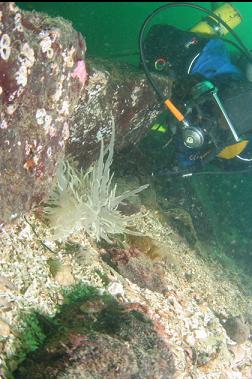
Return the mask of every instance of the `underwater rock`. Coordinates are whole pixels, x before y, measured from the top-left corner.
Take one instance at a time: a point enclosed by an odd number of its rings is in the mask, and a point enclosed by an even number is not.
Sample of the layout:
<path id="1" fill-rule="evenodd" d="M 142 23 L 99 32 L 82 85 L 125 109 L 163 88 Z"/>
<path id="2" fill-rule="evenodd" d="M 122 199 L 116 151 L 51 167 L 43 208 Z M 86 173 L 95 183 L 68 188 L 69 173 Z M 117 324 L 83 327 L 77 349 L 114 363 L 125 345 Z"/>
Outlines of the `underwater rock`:
<path id="1" fill-rule="evenodd" d="M 62 286 L 70 286 L 74 284 L 75 280 L 72 274 L 72 269 L 70 265 L 63 264 L 60 260 L 56 259 L 51 259 L 51 258 L 47 261 L 48 263 L 50 272 L 54 278 L 55 281 Z"/>
<path id="2" fill-rule="evenodd" d="M 122 276 L 127 278 L 133 283 L 137 284 L 140 288 L 146 288 L 152 291 L 163 293 L 166 289 L 166 284 L 164 279 L 165 273 L 165 268 L 161 262 L 153 262 L 142 254 L 142 255 L 136 258 L 131 261 L 126 265 L 118 264 L 118 271 Z"/>
<path id="3" fill-rule="evenodd" d="M 56 273 L 54 278 L 57 283 L 63 286 L 70 286 L 74 284 L 75 282 L 75 280 L 72 274 L 72 271 L 71 266 L 67 265 L 63 265 L 57 273 Z"/>
<path id="4" fill-rule="evenodd" d="M 96 379 L 100 378 L 107 379 L 170 379 L 174 378 L 175 371 L 174 358 L 170 347 L 158 332 L 155 324 L 150 320 L 143 307 L 128 303 L 120 304 L 107 295 L 103 298 L 97 298 L 95 308 L 94 303 L 95 299 L 86 301 L 78 301 L 64 307 L 64 311 L 57 318 L 57 327 L 51 335 L 45 340 L 45 345 L 27 357 L 27 358 L 13 374 L 13 378 L 20 379 L 25 378 L 42 379 L 65 378 Z M 85 306 L 85 312 L 82 311 Z M 88 311 L 89 306 L 91 311 Z"/>
<path id="5" fill-rule="evenodd" d="M 162 293 L 166 290 L 165 273 L 166 269 L 164 263 L 160 260 L 155 260 L 158 256 L 158 254 L 161 249 L 151 238 L 144 236 L 136 236 L 128 235 L 128 241 L 134 241 L 132 245 L 127 249 L 112 247 L 114 248 L 104 249 L 101 252 L 101 256 L 103 260 L 114 268 L 121 275 L 140 287 L 143 288 Z"/>
<path id="6" fill-rule="evenodd" d="M 100 335 L 94 332 L 92 336 L 82 336 L 78 334 L 71 334 L 66 344 L 67 350 L 65 353 L 58 345 L 58 350 L 50 351 L 50 355 L 45 353 L 45 357 L 41 357 L 41 362 L 37 362 L 37 365 L 32 365 L 31 369 L 21 371 L 21 375 L 16 376 L 16 378 L 27 378 L 28 376 L 34 379 L 51 379 L 55 378 L 74 379 L 72 378 L 87 379 L 97 378 L 112 379 L 132 378 L 138 372 L 136 358 L 134 352 L 123 342 L 108 335 Z M 43 364 L 43 360 L 47 360 L 49 356 L 53 357 L 55 354 L 55 361 L 50 361 L 48 366 Z"/>
<path id="7" fill-rule="evenodd" d="M 71 120 L 70 133 L 70 137 L 67 146 L 67 152 L 75 157 L 80 163 L 81 167 L 87 167 L 98 157 L 100 148 L 100 141 L 103 137 L 106 146 L 110 138 L 112 126 L 111 121 L 113 115 L 116 127 L 115 149 L 119 150 L 128 145 L 136 143 L 148 130 L 161 110 L 161 104 L 145 76 L 143 72 L 130 65 L 99 59 L 89 59 L 88 64 L 89 77 L 88 83 Z M 165 88 L 165 92 L 169 96 L 171 92 L 172 80 L 167 78 L 158 76 L 157 81 L 161 88 Z"/>
<path id="8" fill-rule="evenodd" d="M 0 338 L 5 338 L 9 337 L 10 333 L 10 327 L 4 320 L 0 319 Z"/>
<path id="9" fill-rule="evenodd" d="M 170 209 L 163 213 L 166 217 L 167 222 L 173 226 L 179 233 L 180 235 L 184 236 L 188 243 L 192 246 L 196 246 L 198 241 L 197 233 L 196 232 L 191 215 L 188 211 L 181 207 L 177 207 L 172 209 Z"/>
<path id="10" fill-rule="evenodd" d="M 47 15 L 34 12 L 28 13 L 21 11 L 14 3 L 2 2 L 0 6 L 1 33 L 0 40 L 0 156 L 1 163 L 0 172 L 0 199 L 1 203 L 0 218 L 0 223 L 8 223 L 31 209 L 46 197 L 51 187 L 52 178 L 55 173 L 56 165 L 63 153 L 66 141 L 69 136 L 69 118 L 73 111 L 84 87 L 87 75 L 84 61 L 85 55 L 85 42 L 82 36 L 74 30 L 69 22 L 59 18 L 51 18 Z"/>
<path id="11" fill-rule="evenodd" d="M 86 45 L 83 37 L 73 29 L 70 23 L 60 18 L 51 18 L 47 15 L 34 12 L 30 13 L 22 11 L 13 3 L 1 3 L 0 8 L 1 27 L 0 48 L 0 131 L 1 135 L 0 142 L 1 160 L 0 175 L 1 199 L 0 224 L 8 223 L 35 207 L 47 198 L 51 187 L 57 164 L 64 153 L 65 145 L 68 140 L 67 152 L 73 155 L 80 163 L 85 168 L 95 161 L 99 153 L 102 136 L 106 144 L 111 134 L 111 121 L 113 116 L 117 126 L 115 147 L 118 151 L 123 147 L 134 143 L 144 135 L 160 111 L 161 105 L 143 73 L 132 66 L 110 61 L 90 59 L 86 71 L 85 58 Z M 157 81 L 169 96 L 172 83 L 170 79 L 157 77 Z"/>
<path id="12" fill-rule="evenodd" d="M 108 289 L 108 291 L 111 295 L 116 297 L 117 296 L 124 296 L 124 290 L 122 284 L 119 282 L 111 282 L 108 286 L 107 291 Z"/>
<path id="13" fill-rule="evenodd" d="M 225 329 L 227 334 L 231 339 L 239 344 L 241 344 L 245 342 L 249 339 L 250 335 L 250 328 L 246 323 L 243 317 L 242 316 L 238 316 L 236 317 L 232 317 L 228 318 L 226 322 L 223 325 Z"/>

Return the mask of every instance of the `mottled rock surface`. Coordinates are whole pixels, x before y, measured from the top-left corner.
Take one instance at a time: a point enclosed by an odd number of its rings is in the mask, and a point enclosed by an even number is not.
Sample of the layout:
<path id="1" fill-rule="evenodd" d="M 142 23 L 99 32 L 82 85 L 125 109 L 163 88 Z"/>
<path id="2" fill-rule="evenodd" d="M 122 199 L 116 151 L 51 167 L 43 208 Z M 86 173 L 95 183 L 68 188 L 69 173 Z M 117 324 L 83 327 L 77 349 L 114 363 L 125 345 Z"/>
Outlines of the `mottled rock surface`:
<path id="1" fill-rule="evenodd" d="M 246 323 L 243 316 L 239 316 L 235 317 L 229 317 L 225 323 L 223 325 L 226 331 L 228 336 L 234 341 L 239 344 L 241 344 L 248 340 L 250 336 L 250 328 L 248 324 L 246 324 Z"/>
<path id="2" fill-rule="evenodd" d="M 0 4 L 0 160 L 0 223 L 9 222 L 29 210 L 47 196 L 50 187 L 57 163 L 64 150 L 65 143 L 69 135 L 68 119 L 76 105 L 86 80 L 86 72 L 84 60 L 85 50 L 85 42 L 82 36 L 72 28 L 69 22 L 59 18 L 53 19 L 44 14 L 32 13 L 26 13 L 20 10 L 14 3 L 1 3 Z"/>
<path id="3" fill-rule="evenodd" d="M 128 249 L 115 248 L 111 248 L 106 250 L 101 250 L 101 255 L 103 260 L 114 268 L 118 272 L 124 277 L 128 279 L 133 283 L 137 284 L 140 288 L 147 288 L 152 291 L 163 292 L 166 290 L 166 284 L 164 279 L 165 275 L 166 269 L 165 265 L 161 262 L 152 260 L 146 255 L 144 250 L 140 250 L 133 246 Z"/>
<path id="4" fill-rule="evenodd" d="M 146 133 L 160 111 L 161 105 L 145 77 L 144 73 L 130 66 L 109 61 L 89 60 L 87 69 L 84 61 L 86 48 L 84 38 L 73 29 L 70 23 L 60 18 L 50 18 L 47 14 L 22 12 L 14 3 L 0 3 L 1 26 L 0 31 L 0 156 L 1 160 L 0 171 L 0 224 L 8 223 L 37 206 L 42 201 L 46 200 L 50 191 L 57 164 L 65 151 L 65 144 L 68 139 L 67 153 L 71 154 L 79 161 L 81 166 L 86 168 L 97 159 L 101 138 L 104 137 L 105 143 L 111 138 L 111 118 L 114 117 L 116 126 L 116 150 L 133 143 Z M 158 83 L 170 94 L 170 79 L 157 78 Z"/>
<path id="5" fill-rule="evenodd" d="M 103 356 L 116 365 L 112 365 L 106 375 L 112 379 L 117 366 L 119 379 L 123 378 L 125 367 L 130 375 L 134 372 L 136 359 L 138 372 L 133 379 L 146 378 L 150 365 L 154 365 L 150 373 L 154 373 L 151 379 L 161 377 L 168 378 L 160 370 L 167 368 L 166 364 L 174 362 L 177 378 L 190 378 L 209 379 L 213 377 L 220 378 L 251 378 L 252 356 L 252 343 L 250 338 L 240 345 L 232 343 L 220 321 L 242 313 L 251 320 L 252 301 L 251 294 L 245 295 L 251 287 L 251 275 L 244 278 L 234 265 L 228 270 L 224 268 L 209 254 L 203 260 L 198 252 L 193 250 L 167 225 L 163 225 L 158 221 L 159 215 L 155 210 L 139 219 L 138 229 L 149 235 L 153 242 L 145 238 L 143 244 L 135 240 L 134 244 L 157 262 L 165 264 L 165 275 L 162 279 L 166 288 L 166 292 L 147 289 L 137 279 L 137 284 L 121 275 L 101 259 L 101 254 L 83 232 L 77 234 L 65 245 L 52 243 L 50 230 L 32 215 L 28 218 L 29 224 L 23 220 L 9 226 L 8 232 L 2 235 L 0 241 L 0 267 L 3 275 L 0 279 L 0 304 L 1 318 L 10 328 L 0 342 L 0 375 L 9 379 L 22 374 L 24 378 L 36 378 L 31 371 L 49 367 L 51 371 L 56 367 L 56 379 L 61 375 L 73 379 L 78 367 L 100 370 L 100 378 L 104 379 L 104 360 L 97 366 L 94 357 L 101 361 Z M 87 284 L 98 289 L 94 292 L 87 291 L 86 300 L 70 306 L 71 311 L 61 313 L 61 320 L 58 315 L 63 303 L 68 305 L 62 295 L 67 290 L 64 286 L 55 281 L 54 274 L 63 265 L 70 266 L 76 284 L 84 286 L 85 293 Z M 113 291 L 125 312 L 117 312 L 113 301 L 108 309 L 103 298 L 116 284 L 117 292 Z M 137 257 L 119 252 L 118 261 L 127 263 L 128 259 L 132 264 Z M 64 328 L 57 331 L 57 321 L 69 326 L 64 337 Z M 156 347 L 160 355 L 165 348 L 168 356 L 154 355 Z M 59 373 L 60 357 L 65 365 L 63 372 Z M 157 250 L 152 246 L 159 247 L 160 243 L 166 247 L 163 251 Z M 54 340 L 44 338 L 54 332 Z M 45 244 L 53 250 L 45 249 Z M 122 352 L 122 357 L 118 356 L 118 351 Z M 127 366 L 130 358 L 132 366 Z M 82 364 L 82 357 L 87 365 Z M 62 355 L 53 354 L 57 351 Z M 93 345 L 97 340 L 98 346 Z"/>
<path id="6" fill-rule="evenodd" d="M 58 378 L 71 379 L 75 378 L 88 379 L 173 379 L 175 372 L 174 361 L 170 347 L 158 333 L 155 325 L 142 311 L 142 307 L 135 304 L 120 304 L 113 300 L 106 297 L 87 301 L 83 301 L 67 306 L 57 320 L 58 329 L 47 339 L 44 347 L 32 354 L 27 359 L 14 374 L 14 378 L 18 379 L 30 377 L 34 379 L 49 379 Z"/>
<path id="7" fill-rule="evenodd" d="M 142 71 L 126 64 L 98 59 L 92 59 L 87 62 L 89 75 L 88 83 L 76 110 L 71 120 L 70 137 L 67 147 L 67 152 L 73 155 L 80 163 L 82 167 L 87 167 L 98 157 L 101 138 L 103 138 L 106 144 L 110 140 L 111 130 L 111 118 L 114 117 L 116 129 L 115 147 L 116 151 L 128 145 L 136 143 L 149 129 L 162 109 L 162 105 L 156 95 Z M 170 94 L 172 84 L 171 80 L 163 77 L 156 77 L 157 82 L 161 88 L 164 88 L 166 94 Z"/>

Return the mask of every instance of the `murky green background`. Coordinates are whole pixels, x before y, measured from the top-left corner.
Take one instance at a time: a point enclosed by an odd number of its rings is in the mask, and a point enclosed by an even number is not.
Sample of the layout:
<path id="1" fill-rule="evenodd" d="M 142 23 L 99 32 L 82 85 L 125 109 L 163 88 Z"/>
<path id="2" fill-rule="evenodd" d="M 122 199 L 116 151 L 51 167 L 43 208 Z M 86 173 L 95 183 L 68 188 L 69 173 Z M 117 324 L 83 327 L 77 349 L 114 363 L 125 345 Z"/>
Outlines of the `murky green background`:
<path id="1" fill-rule="evenodd" d="M 103 56 L 120 55 L 125 53 L 136 52 L 138 49 L 137 43 L 139 31 L 142 23 L 149 13 L 161 5 L 166 4 L 165 2 L 36 2 L 38 3 L 28 2 L 24 3 L 20 2 L 18 5 L 24 9 L 42 11 L 54 16 L 61 16 L 72 21 L 75 28 L 83 34 L 86 38 L 89 54 Z M 167 10 L 160 17 L 155 19 L 172 24 L 181 28 L 188 29 L 198 22 L 204 16 L 200 11 L 182 7 Z M 247 46 L 252 48 L 252 42 L 250 33 L 252 22 L 252 3 L 239 2 L 232 2 L 232 5 L 241 13 L 243 20 L 241 25 L 236 28 L 237 32 Z M 213 6 L 224 4 L 223 3 L 195 2 L 194 4 L 200 5 L 209 9 Z M 132 62 L 137 62 L 136 58 L 129 56 L 125 60 Z"/>
<path id="2" fill-rule="evenodd" d="M 74 2 L 44 2 L 32 3 L 27 2 L 17 4 L 27 10 L 34 10 L 46 12 L 52 16 L 61 16 L 72 21 L 74 28 L 79 31 L 86 37 L 87 45 L 87 55 L 100 56 L 136 64 L 140 61 L 137 54 L 138 46 L 138 34 L 142 23 L 149 13 L 157 7 L 167 3 L 155 2 L 119 2 L 115 3 L 109 2 L 84 2 L 80 3 Z M 216 176 L 208 175 L 185 179 L 176 180 L 174 186 L 183 187 L 184 195 L 193 188 L 204 208 L 215 235 L 217 248 L 221 249 L 230 256 L 252 266 L 252 177 L 250 173 L 236 175 L 231 174 Z M 185 8 L 176 8 L 163 13 L 161 18 L 156 18 L 156 22 L 165 22 L 187 30 L 205 16 L 205 15 L 196 10 Z M 252 49 L 252 3 L 238 2 L 231 3 L 240 13 L 242 17 L 242 22 L 235 30 L 248 48 Z M 223 3 L 194 2 L 197 4 L 211 9 Z M 190 202 L 190 195 L 185 201 Z M 167 188 L 167 196 L 169 196 L 169 189 Z M 153 144 L 153 149 L 157 148 Z"/>

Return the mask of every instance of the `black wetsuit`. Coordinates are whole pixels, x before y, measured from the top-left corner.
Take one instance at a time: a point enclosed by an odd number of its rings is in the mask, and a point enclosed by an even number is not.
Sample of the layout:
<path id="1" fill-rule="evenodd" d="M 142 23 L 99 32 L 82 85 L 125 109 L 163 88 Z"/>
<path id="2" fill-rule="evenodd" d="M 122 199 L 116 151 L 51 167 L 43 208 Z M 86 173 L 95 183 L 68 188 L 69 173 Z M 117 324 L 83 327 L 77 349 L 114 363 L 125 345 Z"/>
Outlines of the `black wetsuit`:
<path id="1" fill-rule="evenodd" d="M 245 76 L 239 68 L 231 61 L 228 50 L 224 42 L 220 39 L 211 39 L 203 37 L 191 32 L 182 31 L 170 25 L 155 25 L 150 30 L 145 41 L 144 48 L 148 66 L 151 71 L 157 71 L 156 63 L 161 58 L 164 63 L 161 71 L 159 66 L 158 71 L 163 75 L 169 75 L 175 78 L 173 89 L 172 99 L 177 106 L 183 108 L 185 102 L 190 101 L 192 85 L 203 80 L 210 80 L 218 89 L 218 95 L 228 115 L 238 134 L 243 137 L 250 140 L 252 133 L 252 83 L 246 80 Z M 181 168 L 187 169 L 188 167 L 199 168 L 203 163 L 200 150 L 187 148 L 183 143 L 179 134 L 173 139 L 177 147 L 176 162 Z M 218 123 L 218 117 L 209 106 L 205 106 L 201 104 L 200 106 L 209 119 L 215 119 Z M 245 150 L 244 157 L 249 159 L 252 141 Z M 249 162 L 240 160 L 239 164 L 243 167 Z M 236 142 L 231 138 L 228 145 Z M 225 165 L 231 168 L 230 161 Z M 234 157 L 231 161 L 238 160 Z M 214 153 L 211 159 L 215 158 Z M 224 147 L 226 141 L 223 141 Z"/>

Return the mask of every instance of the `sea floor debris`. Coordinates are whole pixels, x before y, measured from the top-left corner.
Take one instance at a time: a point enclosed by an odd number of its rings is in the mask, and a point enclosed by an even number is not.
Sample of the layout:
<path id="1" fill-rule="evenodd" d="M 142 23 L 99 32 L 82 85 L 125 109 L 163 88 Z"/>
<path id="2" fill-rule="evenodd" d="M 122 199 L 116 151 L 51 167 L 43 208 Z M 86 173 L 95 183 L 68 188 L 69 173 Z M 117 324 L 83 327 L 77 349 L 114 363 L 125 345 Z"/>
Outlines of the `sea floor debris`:
<path id="1" fill-rule="evenodd" d="M 82 233 L 74 235 L 69 243 L 61 244 L 51 241 L 50 231 L 39 220 L 32 216 L 27 219 L 35 229 L 36 236 L 28 223 L 24 220 L 5 229 L 1 236 L 0 247 L 0 264 L 2 274 L 0 284 L 1 295 L 0 300 L 1 321 L 0 325 L 1 345 L 0 357 L 2 370 L 14 370 L 26 355 L 19 336 L 26 327 L 23 316 L 35 311 L 48 316 L 53 316 L 63 301 L 62 290 L 66 282 L 57 280 L 52 273 L 51 260 L 58 260 L 57 273 L 65 267 L 71 272 L 72 284 L 82 283 L 93 286 L 104 292 L 108 291 L 116 283 L 122 290 L 114 293 L 118 301 L 138 309 L 153 321 L 156 330 L 169 345 L 174 357 L 177 378 L 197 378 L 201 379 L 230 378 L 251 378 L 252 356 L 252 341 L 248 339 L 240 344 L 230 339 L 222 323 L 231 316 L 248 315 L 252 313 L 252 296 L 245 293 L 239 280 L 239 272 L 233 273 L 234 281 L 217 260 L 202 258 L 198 250 L 194 250 L 168 225 L 160 222 L 157 212 L 142 210 L 144 217 L 140 218 L 138 228 L 152 237 L 155 244 L 162 246 L 162 255 L 153 257 L 138 252 L 123 263 L 127 269 L 121 272 L 103 259 L 99 248 Z M 162 289 L 148 288 L 148 282 L 135 280 L 133 284 L 130 274 L 130 267 L 139 269 L 146 280 L 151 276 L 150 267 L 157 265 L 161 273 Z M 45 245 L 51 248 L 46 250 Z"/>

